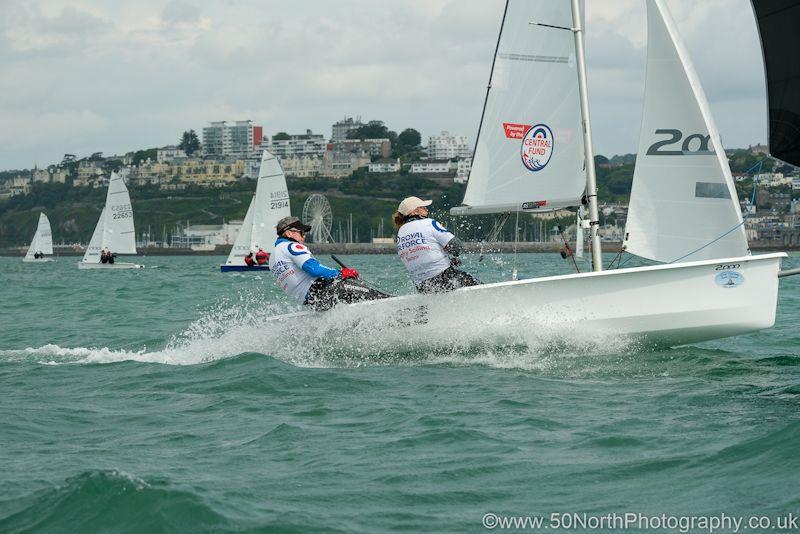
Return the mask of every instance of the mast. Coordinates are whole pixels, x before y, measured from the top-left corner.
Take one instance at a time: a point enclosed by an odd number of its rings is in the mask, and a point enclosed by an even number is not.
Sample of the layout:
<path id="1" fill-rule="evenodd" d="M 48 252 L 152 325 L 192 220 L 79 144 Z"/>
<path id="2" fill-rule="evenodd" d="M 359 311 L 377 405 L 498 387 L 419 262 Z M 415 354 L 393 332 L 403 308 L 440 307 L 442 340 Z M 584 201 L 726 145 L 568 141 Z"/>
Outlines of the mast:
<path id="1" fill-rule="evenodd" d="M 584 41 L 580 4 L 580 0 L 572 0 L 573 31 L 575 42 L 582 121 L 586 164 L 587 187 L 586 188 L 589 205 L 590 231 L 593 271 L 603 271 L 601 243 L 599 232 L 599 215 L 597 199 L 597 189 L 594 157 L 590 121 L 587 82 L 585 62 Z"/>

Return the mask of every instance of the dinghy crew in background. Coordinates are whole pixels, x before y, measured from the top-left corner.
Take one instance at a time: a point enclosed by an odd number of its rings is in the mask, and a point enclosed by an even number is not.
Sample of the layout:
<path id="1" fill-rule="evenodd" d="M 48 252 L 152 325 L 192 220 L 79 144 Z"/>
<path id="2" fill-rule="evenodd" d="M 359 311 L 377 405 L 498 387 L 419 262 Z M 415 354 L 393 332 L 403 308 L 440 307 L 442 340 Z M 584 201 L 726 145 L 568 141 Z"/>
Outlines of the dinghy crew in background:
<path id="1" fill-rule="evenodd" d="M 428 217 L 428 207 L 433 202 L 412 196 L 403 200 L 392 217 L 393 223 L 398 232 L 397 237 L 397 249 L 399 257 L 409 271 L 412 279 L 420 293 L 432 293 L 449 291 L 462 287 L 478 285 L 482 283 L 465 272 L 454 267 L 460 265 L 459 257 L 463 249 L 463 243 L 437 221 Z"/>
<path id="2" fill-rule="evenodd" d="M 117 255 L 113 254 L 107 247 L 101 251 L 100 258 L 100 263 L 106 264 L 114 264 L 115 259 Z"/>
<path id="3" fill-rule="evenodd" d="M 304 304 L 310 306 L 319 311 L 328 310 L 340 302 L 349 303 L 386 298 L 390 296 L 358 282 L 359 272 L 353 268 L 333 269 L 323 265 L 316 260 L 305 245 L 305 233 L 311 230 L 310 226 L 302 223 L 298 217 L 283 217 L 276 226 L 276 231 L 279 237 L 269 260 L 270 271 L 277 282 L 285 292 Z"/>
<path id="4" fill-rule="evenodd" d="M 254 255 L 256 251 L 255 247 L 252 247 L 244 258 L 244 263 L 249 267 L 250 267 L 254 266 L 256 262 L 255 263 Z"/>

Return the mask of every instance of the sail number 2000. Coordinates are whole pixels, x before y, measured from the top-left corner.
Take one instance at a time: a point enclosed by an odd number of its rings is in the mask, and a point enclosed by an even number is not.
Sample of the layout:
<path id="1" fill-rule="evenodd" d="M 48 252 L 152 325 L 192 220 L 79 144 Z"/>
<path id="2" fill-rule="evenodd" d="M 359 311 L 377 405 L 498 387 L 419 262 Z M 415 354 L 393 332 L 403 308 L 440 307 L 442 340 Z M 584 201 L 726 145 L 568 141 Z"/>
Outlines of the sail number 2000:
<path id="1" fill-rule="evenodd" d="M 676 156 L 696 154 L 714 154 L 710 141 L 710 135 L 706 135 L 698 133 L 692 134 L 684 137 L 684 133 L 676 129 L 656 129 L 654 135 L 666 135 L 670 137 L 654 143 L 647 150 L 646 155 L 651 156 Z M 668 150 L 663 147 L 674 146 L 681 142 L 680 150 Z"/>

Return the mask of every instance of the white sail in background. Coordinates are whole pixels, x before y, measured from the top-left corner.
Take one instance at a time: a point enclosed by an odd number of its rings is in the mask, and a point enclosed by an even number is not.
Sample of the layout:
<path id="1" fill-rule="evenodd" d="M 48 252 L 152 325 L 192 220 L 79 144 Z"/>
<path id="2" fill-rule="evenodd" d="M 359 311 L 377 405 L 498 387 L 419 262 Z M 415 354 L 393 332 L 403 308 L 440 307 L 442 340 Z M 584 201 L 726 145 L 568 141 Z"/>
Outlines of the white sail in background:
<path id="1" fill-rule="evenodd" d="M 691 261 L 747 255 L 748 248 L 736 191 L 719 134 L 711 116 L 705 95 L 669 12 L 661 0 L 647 0 L 648 38 L 647 72 L 642 127 L 628 214 L 624 245 L 629 253 L 662 262 Z"/>
<path id="2" fill-rule="evenodd" d="M 290 215 L 289 195 L 284 173 L 276 157 L 267 151 L 263 152 L 256 188 L 256 192 L 250 205 L 241 229 L 225 265 L 245 265 L 244 258 L 248 253 L 251 247 L 262 247 L 268 254 L 272 252 L 277 236 L 275 229 L 278 221 L 282 218 Z"/>
<path id="3" fill-rule="evenodd" d="M 106 214 L 103 229 L 103 247 L 107 247 L 112 252 L 118 254 L 136 254 L 134 221 L 132 207 L 128 190 L 121 175 L 112 172 L 107 193 L 105 210 Z"/>
<path id="4" fill-rule="evenodd" d="M 25 257 L 27 259 L 34 259 L 34 254 L 39 253 L 47 255 L 53 255 L 51 226 L 48 218 L 44 213 L 40 213 L 36 232 L 35 233 Z"/>
<path id="5" fill-rule="evenodd" d="M 252 241 L 253 222 L 253 215 L 255 203 L 255 195 L 251 201 L 243 222 L 242 226 L 236 238 L 233 246 L 226 262 L 226 265 L 245 265 L 244 258 L 250 251 L 250 248 L 254 245 Z"/>
<path id="6" fill-rule="evenodd" d="M 462 214 L 492 213 L 536 209 L 546 209 L 577 205 L 586 188 L 585 161 L 574 34 L 570 29 L 573 25 L 571 0 L 508 0 L 475 153 L 462 207 L 454 208 L 453 213 Z M 532 22 L 561 27 L 555 28 L 529 24 Z"/>
<path id="7" fill-rule="evenodd" d="M 102 242 L 103 240 L 103 230 L 105 218 L 106 208 L 104 207 L 101 212 L 100 216 L 84 255 L 83 259 L 83 263 L 100 263 L 100 256 L 103 246 Z"/>
<path id="8" fill-rule="evenodd" d="M 106 198 L 106 202 L 83 259 L 83 263 L 99 263 L 101 250 L 107 247 L 113 254 L 136 254 L 134 221 L 132 207 L 128 190 L 122 177 L 116 173 L 112 171 Z"/>

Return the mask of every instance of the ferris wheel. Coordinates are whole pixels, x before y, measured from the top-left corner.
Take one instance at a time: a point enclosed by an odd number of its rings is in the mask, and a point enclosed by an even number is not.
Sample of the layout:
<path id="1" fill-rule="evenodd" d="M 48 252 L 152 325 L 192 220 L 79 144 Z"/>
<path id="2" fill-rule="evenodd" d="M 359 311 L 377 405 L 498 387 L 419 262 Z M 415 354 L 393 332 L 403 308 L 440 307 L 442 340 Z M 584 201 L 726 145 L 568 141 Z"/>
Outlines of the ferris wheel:
<path id="1" fill-rule="evenodd" d="M 313 194 L 309 196 L 304 204 L 302 214 L 302 220 L 312 228 L 310 232 L 311 241 L 317 243 L 325 243 L 334 241 L 331 234 L 332 220 L 332 211 L 329 203 L 326 197 L 321 194 Z"/>

